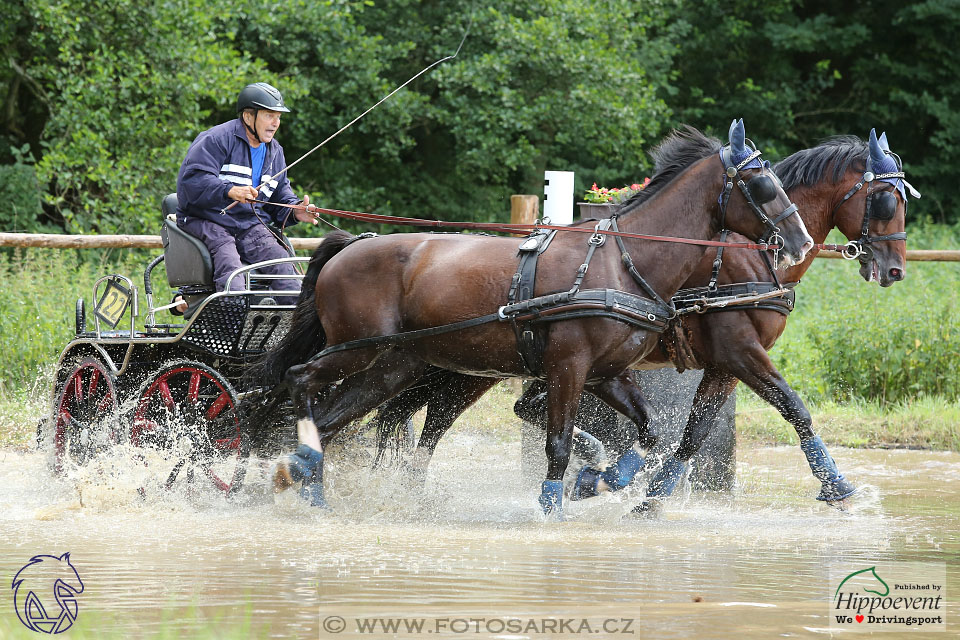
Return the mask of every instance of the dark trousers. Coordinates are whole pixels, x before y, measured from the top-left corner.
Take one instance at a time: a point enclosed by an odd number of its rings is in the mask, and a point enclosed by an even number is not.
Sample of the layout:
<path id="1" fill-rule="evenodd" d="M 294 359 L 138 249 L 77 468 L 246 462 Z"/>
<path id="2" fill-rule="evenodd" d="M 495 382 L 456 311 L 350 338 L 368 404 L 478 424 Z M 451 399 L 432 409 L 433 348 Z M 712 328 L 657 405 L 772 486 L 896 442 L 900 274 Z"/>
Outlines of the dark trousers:
<path id="1" fill-rule="evenodd" d="M 209 249 L 213 263 L 214 280 L 217 291 L 224 291 L 229 274 L 244 265 L 267 260 L 290 257 L 289 253 L 264 224 L 257 224 L 235 235 L 223 226 L 209 220 L 189 217 L 179 227 L 201 240 Z M 271 290 L 300 290 L 300 283 L 299 279 L 278 279 L 263 281 L 268 283 Z M 258 269 L 258 272 L 282 275 L 297 275 L 293 265 L 288 263 Z M 241 290 L 245 287 L 243 278 L 237 276 L 231 284 L 231 290 Z M 294 304 L 297 297 L 284 296 L 277 299 L 280 304 Z"/>

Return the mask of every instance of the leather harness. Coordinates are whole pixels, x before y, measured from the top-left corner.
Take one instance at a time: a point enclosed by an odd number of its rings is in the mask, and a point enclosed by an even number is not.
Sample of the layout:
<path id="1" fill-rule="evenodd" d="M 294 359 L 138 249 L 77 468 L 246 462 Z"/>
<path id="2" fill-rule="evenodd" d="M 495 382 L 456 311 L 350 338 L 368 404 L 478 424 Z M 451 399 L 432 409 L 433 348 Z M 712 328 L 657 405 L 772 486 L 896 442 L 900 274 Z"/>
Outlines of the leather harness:
<path id="1" fill-rule="evenodd" d="M 520 245 L 518 269 L 512 280 L 506 305 L 500 307 L 497 312 L 458 322 L 417 330 L 354 340 L 327 347 L 312 357 L 309 361 L 342 351 L 371 347 L 387 347 L 401 343 L 460 330 L 496 321 L 511 323 L 517 335 L 519 352 L 525 367 L 532 376 L 541 376 L 543 349 L 546 332 L 540 324 L 576 318 L 607 317 L 650 331 L 663 332 L 676 313 L 672 305 L 664 302 L 637 273 L 626 251 L 622 251 L 622 256 L 632 276 L 657 298 L 653 299 L 614 289 L 579 289 L 596 249 L 604 244 L 606 236 L 598 232 L 611 228 L 616 229 L 615 218 L 599 222 L 588 242 L 587 255 L 578 269 L 571 290 L 532 297 L 535 286 L 537 259 L 547 250 L 556 232 L 533 234 Z"/>

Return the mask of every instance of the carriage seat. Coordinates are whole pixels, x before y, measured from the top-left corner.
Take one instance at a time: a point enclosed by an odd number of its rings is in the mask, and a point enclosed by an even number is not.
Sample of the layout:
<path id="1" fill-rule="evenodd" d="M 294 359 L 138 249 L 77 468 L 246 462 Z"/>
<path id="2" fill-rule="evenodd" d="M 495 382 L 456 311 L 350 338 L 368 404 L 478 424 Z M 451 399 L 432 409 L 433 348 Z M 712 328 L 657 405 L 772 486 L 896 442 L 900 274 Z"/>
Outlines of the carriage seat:
<path id="1" fill-rule="evenodd" d="M 164 223 L 161 229 L 161 235 L 164 252 L 167 277 L 170 287 L 189 287 L 196 290 L 203 289 L 214 290 L 212 259 L 208 249 L 202 241 L 177 227 L 176 212 L 178 204 L 176 192 L 163 197 L 161 209 L 164 217 Z"/>

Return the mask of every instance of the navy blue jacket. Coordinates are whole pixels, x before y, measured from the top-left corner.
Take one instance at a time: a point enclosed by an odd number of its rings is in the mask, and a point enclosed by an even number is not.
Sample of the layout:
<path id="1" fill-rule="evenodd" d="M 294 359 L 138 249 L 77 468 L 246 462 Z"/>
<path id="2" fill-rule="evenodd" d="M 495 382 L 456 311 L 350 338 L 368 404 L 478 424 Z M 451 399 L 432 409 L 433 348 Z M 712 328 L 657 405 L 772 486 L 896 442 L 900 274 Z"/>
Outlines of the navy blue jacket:
<path id="1" fill-rule="evenodd" d="M 235 202 L 226 195 L 234 185 L 259 186 L 252 184 L 251 153 L 243 122 L 238 118 L 214 127 L 198 135 L 191 145 L 180 168 L 177 180 L 178 209 L 177 218 L 181 224 L 188 217 L 208 219 L 235 233 L 248 229 L 259 223 L 249 204 L 238 204 L 221 216 L 222 209 Z M 260 190 L 260 199 L 289 204 L 301 202 L 293 192 L 285 172 L 279 179 L 274 179 Z M 272 176 L 287 167 L 282 147 L 275 140 L 268 143 L 261 173 Z M 259 216 L 267 222 L 288 226 L 297 222 L 292 209 L 257 204 Z"/>

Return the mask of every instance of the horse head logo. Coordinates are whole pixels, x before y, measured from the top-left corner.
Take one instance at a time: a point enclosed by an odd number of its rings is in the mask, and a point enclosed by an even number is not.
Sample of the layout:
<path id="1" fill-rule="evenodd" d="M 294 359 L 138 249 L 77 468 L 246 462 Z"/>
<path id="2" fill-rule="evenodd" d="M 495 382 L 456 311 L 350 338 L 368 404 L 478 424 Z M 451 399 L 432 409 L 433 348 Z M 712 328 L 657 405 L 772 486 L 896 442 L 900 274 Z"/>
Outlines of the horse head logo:
<path id="1" fill-rule="evenodd" d="M 84 586 L 76 570 L 70 561 L 70 553 L 65 553 L 61 556 L 39 555 L 31 558 L 30 562 L 20 569 L 14 578 L 11 587 L 14 591 L 14 603 L 18 617 L 25 626 L 33 631 L 48 634 L 58 634 L 69 629 L 77 618 L 78 610 L 77 595 L 83 592 Z"/>
<path id="2" fill-rule="evenodd" d="M 885 581 L 878 576 L 875 566 L 869 568 L 854 572 L 850 574 L 842 580 L 835 593 L 835 598 L 844 584 L 851 580 L 856 578 L 855 585 L 858 589 L 868 593 L 872 593 L 882 597 L 889 595 L 890 591 L 889 587 Z"/>

